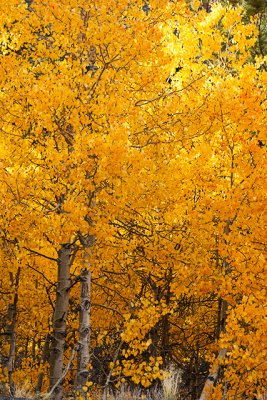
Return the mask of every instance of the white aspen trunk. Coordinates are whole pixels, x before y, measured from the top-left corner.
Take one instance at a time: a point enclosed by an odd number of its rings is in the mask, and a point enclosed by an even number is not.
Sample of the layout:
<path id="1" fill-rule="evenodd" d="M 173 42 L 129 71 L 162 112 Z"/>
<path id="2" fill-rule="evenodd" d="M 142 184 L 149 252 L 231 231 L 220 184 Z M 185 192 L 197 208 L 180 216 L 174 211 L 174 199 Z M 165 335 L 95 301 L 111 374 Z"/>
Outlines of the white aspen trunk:
<path id="1" fill-rule="evenodd" d="M 53 322 L 53 329 L 51 345 L 50 364 L 50 390 L 56 385 L 51 396 L 55 400 L 61 400 L 63 395 L 63 389 L 62 385 L 64 364 L 64 353 L 65 339 L 67 334 L 66 325 L 69 304 L 70 274 L 70 259 L 71 247 L 68 243 L 63 245 L 58 252 L 58 276 L 57 289 Z"/>
<path id="2" fill-rule="evenodd" d="M 82 270 L 80 277 L 80 309 L 79 332 L 79 346 L 77 356 L 77 369 L 75 381 L 75 389 L 83 393 L 83 386 L 85 386 L 88 379 L 89 372 L 88 367 L 89 362 L 90 358 L 89 352 L 90 332 L 90 296 L 91 274 L 89 270 L 86 268 Z"/>
<path id="3" fill-rule="evenodd" d="M 213 368 L 206 381 L 202 392 L 200 397 L 199 400 L 208 400 L 210 397 L 211 391 L 216 382 L 218 378 L 220 367 L 220 363 L 222 362 L 226 355 L 227 350 L 222 348 L 218 355 L 216 360 L 216 364 Z"/>

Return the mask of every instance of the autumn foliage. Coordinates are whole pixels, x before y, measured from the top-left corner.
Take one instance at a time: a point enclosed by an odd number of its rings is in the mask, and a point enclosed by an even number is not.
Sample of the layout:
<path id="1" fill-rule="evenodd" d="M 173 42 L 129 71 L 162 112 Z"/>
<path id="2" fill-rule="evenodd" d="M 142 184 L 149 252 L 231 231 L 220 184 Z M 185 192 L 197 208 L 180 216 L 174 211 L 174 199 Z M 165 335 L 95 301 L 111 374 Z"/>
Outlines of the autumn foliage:
<path id="1" fill-rule="evenodd" d="M 172 364 L 183 370 L 183 399 L 199 399 L 210 370 L 218 368 L 218 375 L 207 399 L 260 399 L 266 389 L 267 332 L 266 305 L 266 172 L 267 78 L 266 55 L 258 53 L 259 27 L 257 14 L 248 17 L 241 6 L 180 1 L 150 0 L 86 1 L 82 0 L 40 1 L 2 0 L 0 6 L 0 109 L 0 172 L 1 198 L 0 223 L 0 383 L 9 385 L 11 392 L 27 381 L 33 390 L 44 392 L 52 388 L 72 357 L 64 382 L 65 392 L 76 391 L 89 399 L 98 390 L 126 382 L 148 388 L 163 378 L 165 368 Z M 90 308 L 90 322 L 89 362 L 84 387 L 77 385 L 77 364 L 75 350 L 78 354 L 80 298 L 87 302 L 86 291 L 79 293 L 86 269 L 90 271 Z M 226 354 L 220 361 L 217 356 L 223 348 Z"/>

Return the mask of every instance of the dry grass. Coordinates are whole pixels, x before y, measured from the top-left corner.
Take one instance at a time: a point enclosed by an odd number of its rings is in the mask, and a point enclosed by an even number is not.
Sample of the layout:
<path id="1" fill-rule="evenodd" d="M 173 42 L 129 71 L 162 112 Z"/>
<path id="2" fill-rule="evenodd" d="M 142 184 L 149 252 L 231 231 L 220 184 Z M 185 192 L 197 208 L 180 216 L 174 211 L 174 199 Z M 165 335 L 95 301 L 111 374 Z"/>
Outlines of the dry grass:
<path id="1" fill-rule="evenodd" d="M 25 382 L 24 385 L 19 388 L 16 388 L 15 395 L 15 397 L 21 398 L 32 399 L 34 398 L 33 391 L 32 393 L 32 388 L 29 383 Z"/>
<path id="2" fill-rule="evenodd" d="M 22 398 L 29 399 L 29 400 L 34 398 L 33 391 L 33 389 L 29 382 L 25 382 L 23 385 L 17 386 L 16 385 L 15 394 L 14 398 Z M 7 397 L 10 397 L 10 392 L 8 388 L 8 386 L 7 384 L 4 391 L 3 389 L 3 395 Z"/>
<path id="3" fill-rule="evenodd" d="M 117 390 L 115 394 L 110 391 L 107 394 L 107 400 L 164 400 L 162 396 L 162 392 L 161 391 L 156 389 L 149 391 L 144 392 L 140 389 L 139 388 L 133 389 L 131 389 L 125 385 L 122 385 L 119 390 Z"/>
<path id="4" fill-rule="evenodd" d="M 182 381 L 182 370 L 176 369 L 172 364 L 169 369 L 169 371 L 167 371 L 166 375 L 162 382 L 163 394 L 163 400 L 177 400 L 179 395 L 180 388 Z"/>
<path id="5" fill-rule="evenodd" d="M 110 390 L 107 394 L 107 400 L 175 400 L 179 399 L 179 393 L 180 387 L 182 380 L 182 370 L 176 370 L 174 366 L 170 366 L 169 370 L 165 371 L 165 377 L 161 383 L 161 387 L 155 388 L 150 390 L 144 391 L 139 388 L 134 389 L 130 389 L 127 385 L 122 385 L 119 390 L 116 391 L 115 394 Z"/>
<path id="6" fill-rule="evenodd" d="M 176 400 L 180 399 L 179 392 L 181 384 L 181 370 L 177 370 L 174 366 L 170 366 L 170 368 L 165 371 L 165 376 L 163 380 L 159 386 L 152 389 L 147 390 L 143 390 L 140 388 L 131 388 L 125 384 L 122 384 L 120 388 L 115 391 L 115 393 L 110 389 L 107 391 L 106 396 L 100 396 L 98 400 L 101 400 L 105 397 L 106 400 Z M 30 399 L 28 400 L 34 399 L 34 396 L 31 385 L 25 381 L 25 384 L 16 389 L 15 397 L 19 398 Z M 41 393 L 40 398 L 41 398 L 45 395 Z"/>

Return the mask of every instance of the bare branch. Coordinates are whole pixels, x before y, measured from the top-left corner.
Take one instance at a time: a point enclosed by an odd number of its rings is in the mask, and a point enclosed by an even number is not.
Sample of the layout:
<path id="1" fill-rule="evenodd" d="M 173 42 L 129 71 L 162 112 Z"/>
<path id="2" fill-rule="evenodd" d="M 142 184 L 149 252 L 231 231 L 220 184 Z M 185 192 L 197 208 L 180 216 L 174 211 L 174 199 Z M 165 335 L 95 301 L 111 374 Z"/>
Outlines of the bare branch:
<path id="1" fill-rule="evenodd" d="M 58 262 L 58 259 L 56 258 L 51 257 L 36 251 L 37 250 L 33 250 L 28 248 L 24 246 L 23 248 L 29 251 L 30 252 L 42 257 L 43 257 L 52 261 Z"/>
<path id="2" fill-rule="evenodd" d="M 56 284 L 50 281 L 45 275 L 45 274 L 40 271 L 32 266 L 28 263 L 27 262 L 27 266 L 31 269 L 38 273 L 39 274 L 52 286 L 56 286 Z"/>

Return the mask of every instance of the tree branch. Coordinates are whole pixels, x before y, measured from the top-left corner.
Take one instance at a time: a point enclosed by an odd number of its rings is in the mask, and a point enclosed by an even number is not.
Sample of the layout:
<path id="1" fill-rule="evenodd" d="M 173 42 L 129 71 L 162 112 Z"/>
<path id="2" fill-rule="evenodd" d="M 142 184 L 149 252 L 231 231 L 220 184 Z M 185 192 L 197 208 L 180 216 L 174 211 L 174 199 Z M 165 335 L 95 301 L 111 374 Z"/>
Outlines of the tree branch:
<path id="1" fill-rule="evenodd" d="M 58 262 L 58 259 L 56 258 L 51 257 L 43 254 L 39 252 L 38 252 L 35 250 L 30 249 L 24 246 L 23 248 L 30 252 L 42 257 L 43 257 L 52 261 Z"/>

